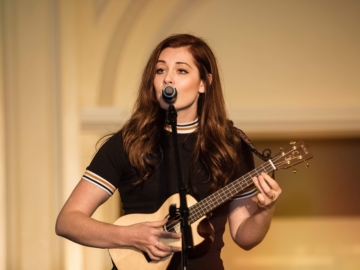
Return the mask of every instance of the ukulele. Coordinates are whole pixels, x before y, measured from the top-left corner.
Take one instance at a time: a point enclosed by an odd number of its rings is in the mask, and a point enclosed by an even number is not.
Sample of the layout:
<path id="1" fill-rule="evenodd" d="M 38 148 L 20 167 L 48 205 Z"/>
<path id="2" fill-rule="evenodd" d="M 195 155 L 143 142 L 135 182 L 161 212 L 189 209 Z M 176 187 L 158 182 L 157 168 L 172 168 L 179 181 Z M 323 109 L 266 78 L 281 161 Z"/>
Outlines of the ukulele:
<path id="1" fill-rule="evenodd" d="M 290 142 L 290 146 L 285 149 L 280 148 L 281 151 L 272 158 L 258 167 L 232 182 L 198 202 L 190 195 L 186 195 L 187 202 L 189 209 L 189 215 L 188 219 L 193 233 L 193 241 L 195 252 L 203 252 L 207 250 L 204 246 L 208 246 L 212 236 L 211 226 L 206 217 L 207 214 L 230 199 L 253 183 L 252 178 L 261 174 L 262 172 L 269 173 L 279 169 L 286 169 L 302 162 L 309 166 L 305 161 L 313 157 L 309 147 L 302 141 Z M 118 270 L 166 270 L 173 256 L 173 254 L 163 258 L 159 261 L 151 261 L 146 253 L 133 247 L 121 247 L 119 248 L 113 248 L 108 250 L 111 258 Z M 130 214 L 121 217 L 114 222 L 115 225 L 126 226 L 147 221 L 159 221 L 169 216 L 169 211 L 170 207 L 175 205 L 178 209 L 180 206 L 179 194 L 174 194 L 168 198 L 156 212 L 151 214 Z M 173 217 L 168 219 L 168 221 L 160 230 L 172 232 L 181 232 L 181 216 L 178 214 Z M 168 239 L 160 238 L 159 241 L 171 246 L 181 246 L 181 239 Z M 292 172 L 297 172 L 294 168 Z"/>

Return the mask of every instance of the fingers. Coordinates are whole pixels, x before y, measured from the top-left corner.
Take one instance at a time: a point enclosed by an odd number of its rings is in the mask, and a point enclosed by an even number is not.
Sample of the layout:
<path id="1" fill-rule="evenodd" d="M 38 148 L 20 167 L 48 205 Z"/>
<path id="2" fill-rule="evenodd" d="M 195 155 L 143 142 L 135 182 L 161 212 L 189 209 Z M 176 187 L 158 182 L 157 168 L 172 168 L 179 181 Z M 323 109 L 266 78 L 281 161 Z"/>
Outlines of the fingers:
<path id="1" fill-rule="evenodd" d="M 178 252 L 181 251 L 181 247 L 177 247 L 169 245 L 166 244 L 160 241 L 158 241 L 153 245 L 148 247 L 148 254 L 151 259 L 156 261 L 160 260 L 164 257 L 166 257 L 173 254 L 174 252 Z"/>
<path id="2" fill-rule="evenodd" d="M 149 256 L 152 261 L 158 261 L 165 257 L 169 256 L 175 252 L 181 251 L 181 247 L 177 247 L 166 244 L 162 242 L 162 239 L 181 239 L 181 233 L 176 233 L 164 231 L 163 229 L 159 229 L 166 224 L 168 220 L 166 219 L 161 221 L 147 222 L 141 223 L 147 227 L 148 233 L 143 239 L 143 247 L 139 246 L 139 248 L 146 252 Z"/>
<path id="3" fill-rule="evenodd" d="M 161 227 L 165 225 L 167 223 L 168 219 L 166 218 L 160 221 L 156 221 L 146 222 L 143 223 L 145 224 L 152 227 Z"/>
<path id="4" fill-rule="evenodd" d="M 155 243 L 154 247 L 151 247 L 151 251 L 153 255 L 160 258 L 168 256 L 174 253 L 175 252 L 180 252 L 182 247 L 178 247 L 167 244 L 166 244 L 160 240 L 163 239 L 180 239 L 181 237 L 181 233 L 176 233 L 168 232 L 161 230 L 157 230 L 157 235 L 159 240 Z"/>
<path id="5" fill-rule="evenodd" d="M 171 239 L 177 239 L 181 238 L 181 233 L 176 233 L 163 231 L 159 231 L 158 237 L 160 238 Z"/>
<path id="6" fill-rule="evenodd" d="M 181 233 L 170 232 L 162 230 L 160 230 L 157 228 L 163 227 L 168 221 L 168 219 L 165 219 L 161 221 L 149 222 L 145 222 L 146 225 L 150 227 L 152 227 L 155 229 L 151 232 L 159 239 L 160 238 L 173 239 L 177 239 L 181 238 Z"/>
<path id="7" fill-rule="evenodd" d="M 181 247 L 178 247 L 166 244 L 160 241 L 159 241 L 157 245 L 154 246 L 158 248 L 157 249 L 163 252 L 167 253 L 167 255 L 169 255 L 175 252 L 177 252 L 181 251 Z"/>
<path id="8" fill-rule="evenodd" d="M 257 195 L 258 199 L 258 203 L 259 207 L 266 208 L 271 205 L 276 201 L 279 196 L 281 192 L 281 189 L 275 180 L 265 173 L 261 173 L 258 177 L 254 177 L 253 180 L 254 183 L 257 187 L 259 191 L 259 194 Z"/>

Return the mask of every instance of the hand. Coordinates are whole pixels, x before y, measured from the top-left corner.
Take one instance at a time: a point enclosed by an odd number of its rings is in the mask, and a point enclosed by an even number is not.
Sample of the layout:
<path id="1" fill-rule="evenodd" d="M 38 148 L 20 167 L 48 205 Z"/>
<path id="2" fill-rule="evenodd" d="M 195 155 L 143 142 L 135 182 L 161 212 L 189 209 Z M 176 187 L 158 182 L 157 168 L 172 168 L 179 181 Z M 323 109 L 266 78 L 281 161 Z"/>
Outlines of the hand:
<path id="1" fill-rule="evenodd" d="M 269 208 L 273 205 L 275 204 L 275 203 L 282 191 L 278 183 L 267 174 L 266 173 L 262 173 L 257 177 L 255 177 L 252 179 L 257 188 L 258 188 L 259 192 L 257 196 L 258 200 L 258 206 L 265 209 Z"/>
<path id="2" fill-rule="evenodd" d="M 160 260 L 164 257 L 168 256 L 175 252 L 181 251 L 181 247 L 177 247 L 171 246 L 161 242 L 159 238 L 170 238 L 177 239 L 181 238 L 181 234 L 168 232 L 158 229 L 167 223 L 167 218 L 161 221 L 151 222 L 138 223 L 127 227 L 127 233 L 128 245 L 132 246 L 147 253 L 152 260 L 156 261 Z"/>

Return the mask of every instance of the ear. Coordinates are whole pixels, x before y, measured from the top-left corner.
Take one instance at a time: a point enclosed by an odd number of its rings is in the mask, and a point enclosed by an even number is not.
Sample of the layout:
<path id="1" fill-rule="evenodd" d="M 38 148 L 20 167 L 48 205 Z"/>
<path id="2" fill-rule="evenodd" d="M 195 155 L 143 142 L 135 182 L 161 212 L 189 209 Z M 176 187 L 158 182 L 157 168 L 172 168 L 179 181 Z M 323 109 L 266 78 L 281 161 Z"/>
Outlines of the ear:
<path id="1" fill-rule="evenodd" d="M 206 86 L 206 82 L 202 81 L 201 82 L 199 92 L 200 93 L 205 93 Z M 212 74 L 208 74 L 208 79 L 210 86 L 212 82 Z"/>

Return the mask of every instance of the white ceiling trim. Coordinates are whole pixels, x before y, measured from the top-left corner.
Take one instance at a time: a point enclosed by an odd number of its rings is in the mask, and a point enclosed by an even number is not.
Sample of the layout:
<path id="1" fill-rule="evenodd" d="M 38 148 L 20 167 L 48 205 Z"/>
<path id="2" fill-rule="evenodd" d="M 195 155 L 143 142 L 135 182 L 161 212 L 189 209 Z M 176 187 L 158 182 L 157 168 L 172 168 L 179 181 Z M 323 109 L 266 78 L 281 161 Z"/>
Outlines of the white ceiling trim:
<path id="1" fill-rule="evenodd" d="M 296 139 L 303 138 L 339 138 L 360 137 L 360 108 L 349 108 L 345 109 L 333 108 L 331 109 L 309 109 L 299 110 L 277 109 L 265 110 L 267 109 L 238 109 L 230 110 L 229 114 L 235 125 L 245 131 L 251 138 L 258 139 L 292 138 Z M 81 112 L 81 125 L 84 130 L 114 131 L 119 129 L 124 124 L 131 114 L 131 110 L 126 110 L 114 107 L 99 107 L 95 108 L 84 108 Z"/>

